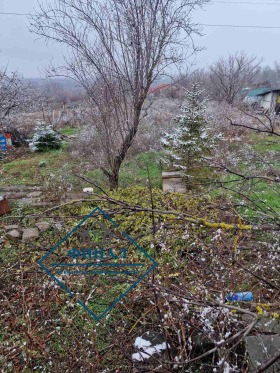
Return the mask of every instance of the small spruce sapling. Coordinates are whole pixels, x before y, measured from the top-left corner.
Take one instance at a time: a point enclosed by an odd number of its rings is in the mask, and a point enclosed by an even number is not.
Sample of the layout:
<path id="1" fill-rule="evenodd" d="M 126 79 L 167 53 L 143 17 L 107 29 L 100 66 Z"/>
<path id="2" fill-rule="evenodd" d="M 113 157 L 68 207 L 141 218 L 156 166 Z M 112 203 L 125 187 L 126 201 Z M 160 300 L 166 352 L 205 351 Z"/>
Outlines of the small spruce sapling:
<path id="1" fill-rule="evenodd" d="M 60 149 L 62 146 L 62 142 L 61 138 L 58 133 L 55 132 L 50 125 L 46 125 L 45 123 L 41 122 L 39 122 L 36 126 L 34 135 L 32 139 L 33 148 L 34 150 L 43 152 L 48 150 L 55 149 Z"/>
<path id="2" fill-rule="evenodd" d="M 186 92 L 186 99 L 181 108 L 182 113 L 173 119 L 176 127 L 173 133 L 165 133 L 162 139 L 162 143 L 164 148 L 164 157 L 165 162 L 168 166 L 169 170 L 177 171 L 181 171 L 184 176 L 188 189 L 193 188 L 195 185 L 202 184 L 210 179 L 210 171 L 207 163 L 207 159 L 211 153 L 211 150 L 219 137 L 210 132 L 211 118 L 207 117 L 206 112 L 206 106 L 207 100 L 203 95 L 203 90 L 199 89 L 198 84 L 193 84 L 190 90 Z"/>

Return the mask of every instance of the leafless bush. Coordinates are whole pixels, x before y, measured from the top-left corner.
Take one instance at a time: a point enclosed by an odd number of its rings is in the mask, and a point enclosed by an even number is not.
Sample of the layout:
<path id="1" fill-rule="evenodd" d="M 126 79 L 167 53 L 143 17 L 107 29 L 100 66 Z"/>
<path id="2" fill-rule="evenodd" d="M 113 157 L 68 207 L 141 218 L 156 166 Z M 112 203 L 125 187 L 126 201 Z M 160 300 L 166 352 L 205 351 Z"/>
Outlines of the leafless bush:
<path id="1" fill-rule="evenodd" d="M 230 54 L 227 58 L 221 58 L 210 67 L 209 75 L 210 81 L 210 87 L 212 98 L 218 101 L 225 101 L 229 104 L 233 104 L 240 96 L 243 89 L 251 85 L 258 74 L 261 60 L 253 56 L 247 56 L 245 52 L 241 51 L 234 54 Z"/>
<path id="2" fill-rule="evenodd" d="M 225 102 L 210 101 L 208 105 L 207 112 L 213 117 L 213 122 L 214 130 L 222 133 L 226 141 L 239 140 L 245 135 L 251 131 L 245 128 L 239 128 L 231 126 L 228 118 L 230 118 L 246 125 L 253 125 L 257 120 L 247 115 L 238 108 Z"/>

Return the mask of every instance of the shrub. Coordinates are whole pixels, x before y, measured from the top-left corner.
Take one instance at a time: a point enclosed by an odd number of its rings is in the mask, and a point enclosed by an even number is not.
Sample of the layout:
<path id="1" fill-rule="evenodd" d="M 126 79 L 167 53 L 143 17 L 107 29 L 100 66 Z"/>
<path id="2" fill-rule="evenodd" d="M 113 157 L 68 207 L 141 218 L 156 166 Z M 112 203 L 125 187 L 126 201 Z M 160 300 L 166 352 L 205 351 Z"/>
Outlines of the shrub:
<path id="1" fill-rule="evenodd" d="M 62 146 L 62 142 L 61 138 L 59 134 L 53 130 L 51 126 L 44 123 L 38 123 L 35 129 L 35 133 L 32 140 L 34 150 L 43 152 L 48 150 L 55 149 L 60 149 Z"/>

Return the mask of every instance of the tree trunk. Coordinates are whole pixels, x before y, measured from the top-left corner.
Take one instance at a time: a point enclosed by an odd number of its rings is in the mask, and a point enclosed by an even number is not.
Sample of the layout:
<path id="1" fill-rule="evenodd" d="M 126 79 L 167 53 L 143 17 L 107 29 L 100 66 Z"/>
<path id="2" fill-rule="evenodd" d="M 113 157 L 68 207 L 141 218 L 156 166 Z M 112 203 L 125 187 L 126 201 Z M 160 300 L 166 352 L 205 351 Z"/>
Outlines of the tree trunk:
<path id="1" fill-rule="evenodd" d="M 117 170 L 113 170 L 113 173 L 108 177 L 109 181 L 109 184 L 110 190 L 113 190 L 118 188 L 119 178 L 119 169 Z"/>
<path id="2" fill-rule="evenodd" d="M 110 190 L 112 190 L 117 189 L 119 181 L 119 173 L 121 165 L 129 149 L 132 144 L 133 140 L 136 135 L 138 129 L 140 118 L 141 109 L 143 104 L 143 98 L 141 98 L 141 100 L 136 109 L 136 113 L 134 117 L 133 124 L 133 125 L 129 130 L 129 131 L 124 140 L 119 151 L 119 154 L 114 157 L 113 161 L 113 165 L 111 166 L 111 170 L 110 172 L 102 168 L 102 170 L 106 177 L 108 178 L 109 182 Z"/>
<path id="3" fill-rule="evenodd" d="M 104 174 L 107 178 L 109 182 L 109 186 L 110 190 L 113 190 L 118 188 L 119 180 L 119 172 L 122 161 L 119 157 L 115 157 L 113 166 L 111 169 L 111 171 L 107 171 L 106 169 L 102 167 L 101 169 Z"/>

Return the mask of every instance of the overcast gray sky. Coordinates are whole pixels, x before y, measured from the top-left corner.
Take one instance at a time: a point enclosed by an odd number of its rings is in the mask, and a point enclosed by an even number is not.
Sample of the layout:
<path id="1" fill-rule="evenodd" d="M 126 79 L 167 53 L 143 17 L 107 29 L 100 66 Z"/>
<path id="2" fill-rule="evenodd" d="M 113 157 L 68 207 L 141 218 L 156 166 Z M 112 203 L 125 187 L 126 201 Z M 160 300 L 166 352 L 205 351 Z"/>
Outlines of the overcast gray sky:
<path id="1" fill-rule="evenodd" d="M 199 23 L 205 24 L 278 26 L 278 29 L 238 28 L 212 27 L 204 27 L 204 36 L 198 39 L 197 43 L 206 49 L 198 54 L 196 58 L 197 66 L 205 67 L 219 57 L 238 50 L 244 50 L 249 53 L 264 58 L 264 65 L 272 65 L 275 60 L 280 59 L 278 50 L 280 35 L 280 0 L 224 0 L 232 3 L 224 3 L 217 0 L 211 4 L 206 6 L 204 10 L 196 12 L 194 20 Z M 24 16 L 6 15 L 0 14 L 0 66 L 9 65 L 10 70 L 17 70 L 26 77 L 42 77 L 40 70 L 52 60 L 58 63 L 62 61 L 62 48 L 56 45 L 46 46 L 42 40 L 36 40 L 36 35 L 29 33 L 28 28 L 28 19 Z M 0 12 L 32 13 L 37 4 L 37 0 L 0 0 Z M 245 4 L 249 2 L 254 4 Z"/>

